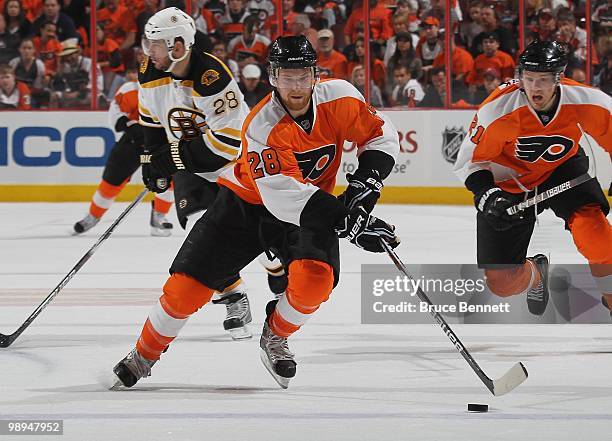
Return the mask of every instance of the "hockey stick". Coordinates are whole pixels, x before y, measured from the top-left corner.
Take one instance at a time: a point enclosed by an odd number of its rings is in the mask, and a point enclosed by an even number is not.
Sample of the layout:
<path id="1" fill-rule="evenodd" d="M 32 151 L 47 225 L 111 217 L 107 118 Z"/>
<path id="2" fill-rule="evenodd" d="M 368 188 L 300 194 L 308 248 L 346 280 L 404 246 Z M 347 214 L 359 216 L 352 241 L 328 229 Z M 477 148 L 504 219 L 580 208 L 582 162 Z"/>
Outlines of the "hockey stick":
<path id="1" fill-rule="evenodd" d="M 0 334 L 0 348 L 5 348 L 11 345 L 25 330 L 47 306 L 53 299 L 68 283 L 72 278 L 85 264 L 105 240 L 109 238 L 112 233 L 119 224 L 146 195 L 149 190 L 145 188 L 136 198 L 114 221 L 110 226 L 97 241 L 85 254 L 70 271 L 59 283 L 55 288 L 43 301 L 25 321 L 14 333 L 8 335 Z"/>
<path id="2" fill-rule="evenodd" d="M 511 207 L 506 210 L 509 215 L 513 215 L 552 197 L 577 186 L 593 178 L 587 173 L 584 174 L 549 189 L 535 196 L 517 204 Z"/>
<path id="3" fill-rule="evenodd" d="M 525 366 L 520 362 L 517 363 L 501 377 L 499 379 L 493 380 L 487 376 L 470 354 L 442 316 L 432 308 L 433 304 L 423 290 L 417 285 L 417 295 L 421 301 L 427 303 L 430 307 L 428 308 L 430 313 L 456 348 L 467 362 L 476 374 L 494 396 L 500 396 L 509 392 L 518 386 L 526 380 L 528 376 Z M 399 258 L 395 252 L 385 241 L 381 239 L 383 247 L 400 272 L 410 279 L 414 280 L 403 263 Z"/>

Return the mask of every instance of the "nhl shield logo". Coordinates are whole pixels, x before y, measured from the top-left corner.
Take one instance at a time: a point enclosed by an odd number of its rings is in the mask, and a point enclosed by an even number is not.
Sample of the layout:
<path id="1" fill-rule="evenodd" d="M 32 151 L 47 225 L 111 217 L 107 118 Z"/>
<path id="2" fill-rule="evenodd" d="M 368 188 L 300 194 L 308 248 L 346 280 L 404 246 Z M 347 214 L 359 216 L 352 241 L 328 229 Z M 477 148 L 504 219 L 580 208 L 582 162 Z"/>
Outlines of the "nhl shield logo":
<path id="1" fill-rule="evenodd" d="M 455 128 L 457 127 L 448 128 L 447 126 L 442 134 L 443 139 L 442 150 L 442 154 L 445 160 L 453 165 L 456 162 L 460 146 L 467 133 L 463 127 Z"/>

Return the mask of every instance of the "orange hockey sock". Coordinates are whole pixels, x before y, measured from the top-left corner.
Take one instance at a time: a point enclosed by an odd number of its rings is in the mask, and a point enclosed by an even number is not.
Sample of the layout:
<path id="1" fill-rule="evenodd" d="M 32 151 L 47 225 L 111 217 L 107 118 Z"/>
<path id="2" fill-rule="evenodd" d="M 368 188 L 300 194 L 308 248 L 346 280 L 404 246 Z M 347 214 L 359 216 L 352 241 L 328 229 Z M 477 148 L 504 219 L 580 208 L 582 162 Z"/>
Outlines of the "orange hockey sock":
<path id="1" fill-rule="evenodd" d="M 92 198 L 89 211 L 92 216 L 99 218 L 103 216 L 113 203 L 116 197 L 127 184 L 128 180 L 125 181 L 119 186 L 111 184 L 104 180 L 102 180 Z"/>

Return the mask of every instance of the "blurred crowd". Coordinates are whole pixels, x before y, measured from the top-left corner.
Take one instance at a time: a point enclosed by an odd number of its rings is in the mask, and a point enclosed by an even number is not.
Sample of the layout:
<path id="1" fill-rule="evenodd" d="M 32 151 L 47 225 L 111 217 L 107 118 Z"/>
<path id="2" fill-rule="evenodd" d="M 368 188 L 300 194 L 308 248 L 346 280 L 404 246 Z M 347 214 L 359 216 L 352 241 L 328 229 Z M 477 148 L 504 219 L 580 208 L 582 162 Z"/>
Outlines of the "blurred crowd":
<path id="1" fill-rule="evenodd" d="M 238 81 L 248 103 L 251 107 L 270 91 L 265 62 L 268 45 L 277 35 L 305 35 L 317 50 L 321 78 L 335 77 L 348 80 L 365 94 L 366 84 L 366 51 L 370 60 L 368 97 L 373 106 L 386 108 L 443 107 L 448 101 L 453 108 L 477 106 L 495 88 L 513 76 L 519 50 L 520 24 L 517 0 L 451 0 L 448 12 L 445 0 L 283 0 L 280 15 L 273 0 L 194 0 L 188 5 L 182 0 L 97 0 L 96 29 L 91 33 L 91 2 L 87 0 L 0 0 L 0 109 L 61 108 L 90 108 L 94 91 L 98 108 L 107 108 L 116 91 L 127 80 L 125 72 L 135 69 L 142 56 L 140 44 L 147 19 L 163 7 L 175 6 L 192 12 L 198 31 L 196 39 L 201 47 L 226 62 Z M 527 43 L 534 39 L 563 41 L 571 54 L 566 76 L 580 82 L 587 82 L 590 71 L 590 83 L 610 94 L 612 85 L 612 0 L 591 0 L 591 41 L 587 41 L 585 0 L 525 0 L 524 27 L 523 34 Z M 450 24 L 450 67 L 445 54 L 447 20 Z M 369 43 L 365 34 L 364 6 L 369 8 Z M 94 34 L 96 41 L 96 66 L 92 61 L 92 45 L 90 39 Z"/>

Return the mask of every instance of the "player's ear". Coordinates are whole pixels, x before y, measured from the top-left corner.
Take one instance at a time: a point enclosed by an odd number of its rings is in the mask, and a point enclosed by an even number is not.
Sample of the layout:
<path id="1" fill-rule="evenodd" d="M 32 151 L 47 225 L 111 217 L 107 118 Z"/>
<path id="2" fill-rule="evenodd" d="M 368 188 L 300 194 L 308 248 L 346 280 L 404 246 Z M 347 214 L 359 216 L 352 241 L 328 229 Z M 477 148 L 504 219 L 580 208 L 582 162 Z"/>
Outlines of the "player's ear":
<path id="1" fill-rule="evenodd" d="M 172 50 L 172 55 L 174 59 L 180 59 L 185 53 L 186 49 L 184 43 L 181 39 L 176 39 L 174 43 L 174 46 Z"/>

